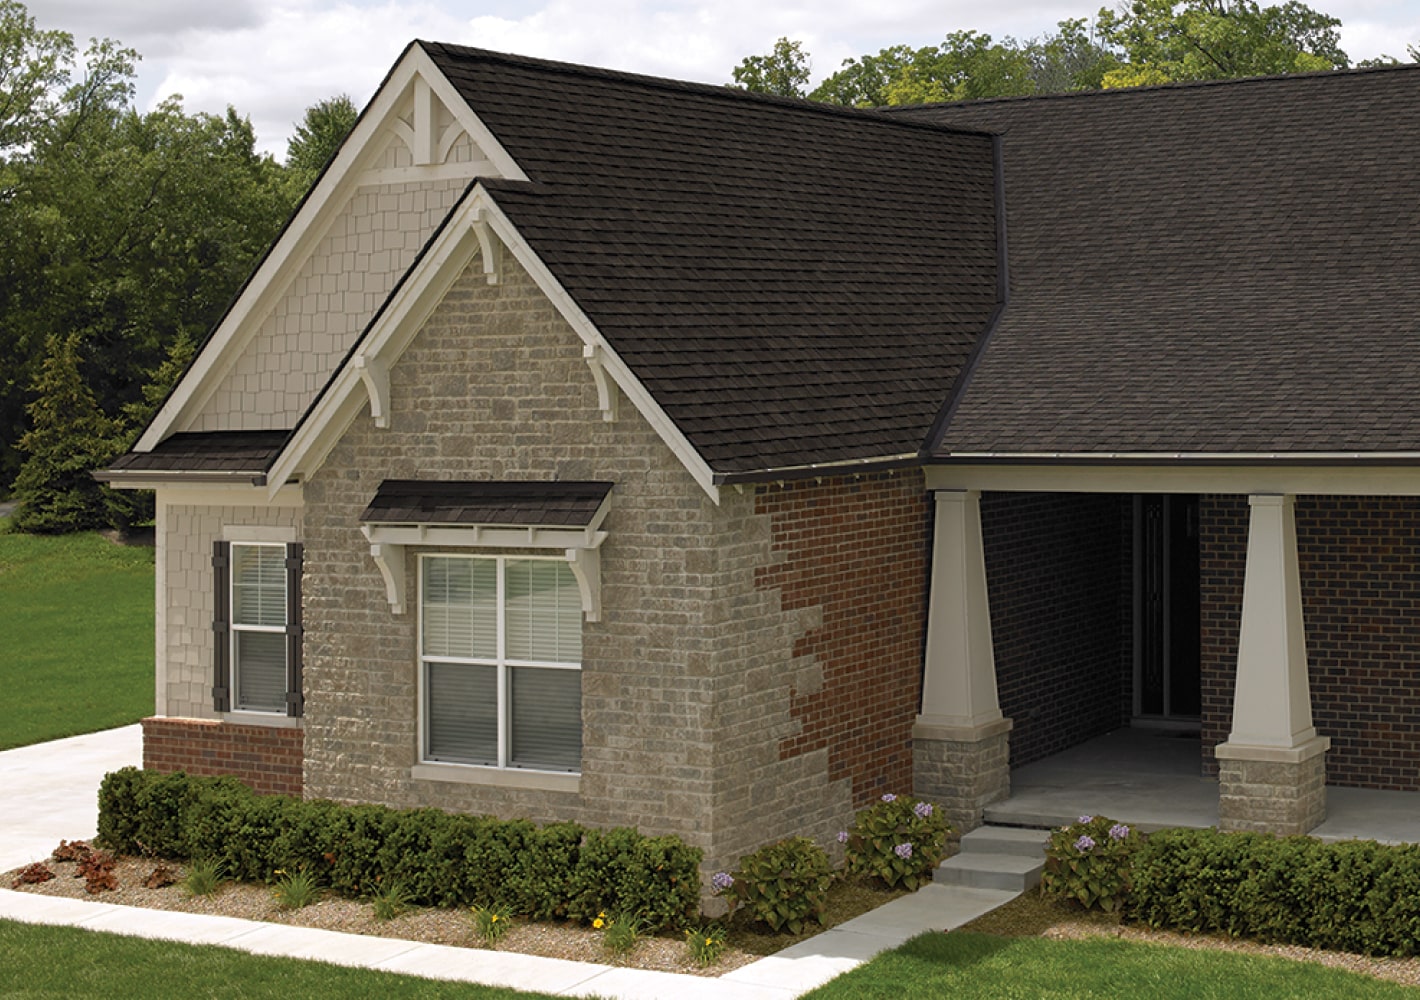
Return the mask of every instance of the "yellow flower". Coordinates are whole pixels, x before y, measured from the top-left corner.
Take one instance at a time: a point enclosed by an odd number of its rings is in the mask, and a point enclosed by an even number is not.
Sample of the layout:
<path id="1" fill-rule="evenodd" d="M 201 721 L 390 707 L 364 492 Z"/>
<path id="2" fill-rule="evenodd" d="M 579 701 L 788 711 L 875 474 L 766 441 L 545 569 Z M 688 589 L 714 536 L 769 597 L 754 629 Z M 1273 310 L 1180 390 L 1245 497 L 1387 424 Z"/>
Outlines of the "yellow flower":
<path id="1" fill-rule="evenodd" d="M 599 917 L 593 920 L 592 925 L 595 929 L 601 929 L 604 925 L 603 918 Z"/>
<path id="2" fill-rule="evenodd" d="M 499 919 L 499 915 L 495 913 L 491 915 L 491 922 L 497 922 Z"/>
<path id="3" fill-rule="evenodd" d="M 711 937 L 705 937 L 704 942 L 707 946 L 712 944 L 713 942 Z"/>

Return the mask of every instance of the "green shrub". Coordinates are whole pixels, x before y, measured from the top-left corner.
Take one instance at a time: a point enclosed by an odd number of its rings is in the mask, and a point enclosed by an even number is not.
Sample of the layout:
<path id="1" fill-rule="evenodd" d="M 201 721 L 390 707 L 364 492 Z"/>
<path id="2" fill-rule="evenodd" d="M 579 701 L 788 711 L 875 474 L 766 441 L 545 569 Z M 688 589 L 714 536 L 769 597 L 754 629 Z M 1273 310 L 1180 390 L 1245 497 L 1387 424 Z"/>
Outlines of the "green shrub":
<path id="1" fill-rule="evenodd" d="M 492 947 L 496 947 L 497 943 L 512 928 L 511 911 L 505 906 L 477 906 L 472 908 L 472 916 L 475 933 L 482 941 Z"/>
<path id="2" fill-rule="evenodd" d="M 1077 823 L 1067 825 L 1052 832 L 1046 851 L 1046 862 L 1041 881 L 1041 895 L 1081 906 L 1086 910 L 1097 908 L 1106 912 L 1118 912 L 1126 902 L 1133 882 L 1132 856 L 1144 841 L 1143 835 L 1106 817 L 1083 816 Z"/>
<path id="3" fill-rule="evenodd" d="M 824 850 L 808 838 L 796 837 L 770 844 L 741 859 L 738 870 L 731 874 L 718 873 L 711 882 L 715 890 L 727 897 L 732 909 L 744 906 L 753 920 L 767 924 L 775 933 L 786 928 L 793 934 L 801 934 L 810 918 L 822 924 L 827 892 L 833 880 L 832 866 Z"/>
<path id="4" fill-rule="evenodd" d="M 1134 856 L 1134 885 L 1128 909 L 1130 917 L 1153 926 L 1377 955 L 1409 956 L 1420 953 L 1420 845 L 1386 846 L 1367 841 L 1324 843 L 1308 837 L 1287 837 L 1208 830 L 1168 830 L 1153 834 Z"/>
<path id="5" fill-rule="evenodd" d="M 891 888 L 901 885 L 913 891 L 926 881 L 944 856 L 951 827 L 943 812 L 932 804 L 906 795 L 900 796 L 889 794 L 857 813 L 852 830 L 839 836 L 846 844 L 847 869 L 851 873 L 879 878 Z"/>
<path id="6" fill-rule="evenodd" d="M 578 861 L 567 886 L 566 917 L 588 923 L 602 913 L 635 913 L 644 921 L 646 933 L 681 927 L 698 914 L 700 885 L 698 868 L 703 856 L 700 850 L 687 845 L 677 837 L 644 837 L 631 828 L 587 831 L 580 848 Z"/>
<path id="7" fill-rule="evenodd" d="M 698 913 L 701 852 L 674 837 L 646 837 L 631 829 L 589 831 L 569 822 L 539 827 L 528 821 L 445 813 L 434 809 L 398 810 L 373 805 L 347 806 L 325 801 L 258 795 L 235 779 L 164 775 L 127 768 L 106 776 L 100 790 L 99 832 L 107 847 L 125 853 L 147 853 L 177 859 L 206 858 L 220 864 L 227 876 L 247 881 L 266 881 L 274 870 L 302 871 L 339 894 L 358 899 L 378 892 L 381 885 L 398 884 L 408 902 L 421 905 L 493 907 L 517 916 L 587 920 L 599 912 L 636 914 L 647 932 L 682 926 Z"/>
<path id="8" fill-rule="evenodd" d="M 603 947 L 614 956 L 622 956 L 631 951 L 640 939 L 644 924 L 635 914 L 619 914 L 608 919 L 602 932 Z"/>
<path id="9" fill-rule="evenodd" d="M 316 876 L 305 868 L 293 871 L 275 870 L 272 891 L 273 896 L 280 910 L 292 910 L 301 909 L 316 902 L 321 894 Z"/>

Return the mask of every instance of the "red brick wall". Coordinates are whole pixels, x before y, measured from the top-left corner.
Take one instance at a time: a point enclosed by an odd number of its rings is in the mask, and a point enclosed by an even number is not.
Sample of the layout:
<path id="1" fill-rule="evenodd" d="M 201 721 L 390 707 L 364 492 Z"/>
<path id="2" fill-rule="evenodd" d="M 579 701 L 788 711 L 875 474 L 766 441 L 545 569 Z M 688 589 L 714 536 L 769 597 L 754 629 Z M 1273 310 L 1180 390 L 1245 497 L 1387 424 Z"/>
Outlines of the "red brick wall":
<path id="1" fill-rule="evenodd" d="M 1130 497 L 1117 495 L 1083 494 L 985 493 L 981 500 L 983 536 L 1001 712 L 1015 723 L 1010 738 L 1012 767 L 1021 766 L 1127 724 L 1130 716 L 1131 651 L 1129 550 L 1126 518 Z"/>
<path id="2" fill-rule="evenodd" d="M 913 470 L 851 478 L 800 481 L 759 488 L 755 512 L 771 517 L 774 551 L 780 561 L 756 571 L 756 587 L 778 589 L 782 609 L 821 608 L 821 624 L 796 640 L 794 656 L 813 658 L 823 669 L 820 689 L 792 693 L 791 714 L 802 723 L 800 732 L 781 743 L 781 760 L 827 747 L 831 782 L 851 777 L 855 808 L 885 792 L 911 790 L 911 730 L 918 710 L 927 600 L 930 505 L 921 473 Z"/>
<path id="3" fill-rule="evenodd" d="M 1420 500 L 1405 498 L 1307 497 L 1296 499 L 1296 521 L 1314 722 L 1318 732 L 1333 739 L 1327 762 L 1328 782 L 1334 785 L 1420 791 L 1420 564 Z M 1248 507 L 1246 497 L 1210 497 L 1201 514 L 1204 544 L 1203 579 L 1204 720 L 1205 762 L 1213 765 L 1210 747 L 1226 737 L 1231 725 L 1231 705 L 1246 542 Z"/>
<path id="4" fill-rule="evenodd" d="M 302 796 L 303 731 L 299 729 L 240 725 L 216 721 L 151 717 L 143 720 L 143 768 L 164 773 L 182 771 L 196 775 L 232 775 L 260 793 Z"/>
<path id="5" fill-rule="evenodd" d="M 1219 768 L 1212 748 L 1226 739 L 1230 729 L 1249 513 L 1246 496 L 1202 495 L 1199 499 L 1201 741 L 1204 774 L 1216 777 Z"/>

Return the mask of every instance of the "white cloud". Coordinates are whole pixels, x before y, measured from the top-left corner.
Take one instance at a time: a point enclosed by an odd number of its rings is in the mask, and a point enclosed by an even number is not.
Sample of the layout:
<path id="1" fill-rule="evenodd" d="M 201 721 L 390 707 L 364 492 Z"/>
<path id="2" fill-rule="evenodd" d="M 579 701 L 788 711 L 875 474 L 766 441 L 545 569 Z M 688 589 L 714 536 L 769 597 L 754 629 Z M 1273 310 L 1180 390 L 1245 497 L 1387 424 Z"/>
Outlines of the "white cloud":
<path id="1" fill-rule="evenodd" d="M 1026 40 L 1052 30 L 1062 18 L 1091 15 L 1101 0 L 999 0 L 988 7 L 973 0 L 830 0 L 777 3 L 748 0 L 417 0 L 32 0 L 31 11 L 42 26 L 64 28 L 82 42 L 92 35 L 112 37 L 141 52 L 139 100 L 147 108 L 172 92 L 182 93 L 187 110 L 223 113 L 229 104 L 252 119 L 263 148 L 281 157 L 293 126 L 309 104 L 345 92 L 362 106 L 407 43 L 420 37 L 605 67 L 714 83 L 729 82 L 732 70 L 745 56 L 767 52 L 781 35 L 801 40 L 812 57 L 815 81 L 832 73 L 848 58 L 896 44 L 933 45 L 951 31 L 969 29 Z M 1334 4 L 1314 3 L 1343 20 L 1343 46 L 1356 59 L 1386 53 L 1404 58 L 1406 44 L 1420 42 L 1420 13 L 1414 0 L 1338 0 Z"/>

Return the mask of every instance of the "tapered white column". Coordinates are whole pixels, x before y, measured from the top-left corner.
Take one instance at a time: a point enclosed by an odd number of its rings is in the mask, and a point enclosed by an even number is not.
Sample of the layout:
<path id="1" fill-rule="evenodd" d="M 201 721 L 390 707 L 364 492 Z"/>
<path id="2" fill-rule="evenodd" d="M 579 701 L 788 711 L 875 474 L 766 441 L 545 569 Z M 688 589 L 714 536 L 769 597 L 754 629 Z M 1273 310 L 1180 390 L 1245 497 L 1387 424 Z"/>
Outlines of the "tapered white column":
<path id="1" fill-rule="evenodd" d="M 935 493 L 935 530 L 921 710 L 914 735 L 938 739 L 969 740 L 983 728 L 1003 721 L 998 699 L 980 519 L 978 491 L 941 491 Z"/>
<path id="2" fill-rule="evenodd" d="M 1241 616 L 1232 727 L 1229 739 L 1214 749 L 1220 768 L 1220 828 L 1291 834 L 1308 832 L 1326 817 L 1324 754 L 1331 744 L 1329 738 L 1317 735 L 1312 721 L 1305 636 L 1292 495 L 1260 494 L 1250 496 L 1250 518 Z"/>
<path id="3" fill-rule="evenodd" d="M 1306 648 L 1292 495 L 1263 494 L 1250 496 L 1250 520 L 1240 628 L 1232 730 L 1227 744 L 1240 747 L 1300 748 L 1318 739 L 1312 721 Z"/>

